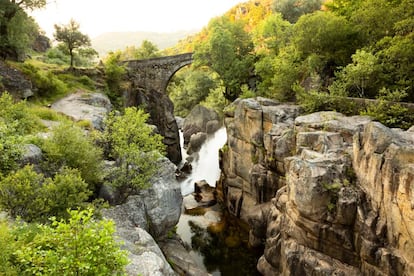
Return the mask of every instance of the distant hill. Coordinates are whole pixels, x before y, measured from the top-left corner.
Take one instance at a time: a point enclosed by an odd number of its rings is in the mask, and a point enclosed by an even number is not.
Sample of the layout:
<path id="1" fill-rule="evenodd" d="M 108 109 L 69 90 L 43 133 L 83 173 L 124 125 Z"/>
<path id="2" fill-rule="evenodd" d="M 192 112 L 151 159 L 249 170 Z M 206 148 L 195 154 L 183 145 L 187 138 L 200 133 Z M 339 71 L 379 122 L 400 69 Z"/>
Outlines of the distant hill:
<path id="1" fill-rule="evenodd" d="M 173 46 L 183 39 L 198 32 L 200 30 L 188 30 L 184 31 L 180 31 L 168 33 L 142 32 L 115 32 L 105 33 L 96 37 L 91 39 L 92 47 L 99 53 L 101 57 L 106 55 L 108 52 L 118 50 L 124 50 L 128 46 L 134 46 L 139 47 L 143 40 L 148 40 L 155 44 L 161 50 Z"/>

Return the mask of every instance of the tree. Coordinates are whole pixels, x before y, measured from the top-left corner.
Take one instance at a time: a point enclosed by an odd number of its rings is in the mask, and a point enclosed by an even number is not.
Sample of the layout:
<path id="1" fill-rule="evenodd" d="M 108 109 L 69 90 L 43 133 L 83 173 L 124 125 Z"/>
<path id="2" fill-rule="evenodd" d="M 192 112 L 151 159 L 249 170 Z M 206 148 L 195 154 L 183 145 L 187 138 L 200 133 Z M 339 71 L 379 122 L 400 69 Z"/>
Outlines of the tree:
<path id="1" fill-rule="evenodd" d="M 131 60 L 142 59 L 158 57 L 160 56 L 159 50 L 157 46 L 155 44 L 148 40 L 143 40 L 140 47 L 138 48 L 134 46 L 127 46 L 123 52 L 122 53 L 121 59 L 126 60 Z"/>
<path id="2" fill-rule="evenodd" d="M 163 136 L 154 133 L 154 129 L 145 123 L 150 116 L 142 110 L 134 107 L 125 108 L 125 113 L 121 116 L 112 111 L 106 122 L 106 127 L 104 135 L 111 149 L 111 157 L 116 161 L 116 165 L 109 177 L 110 183 L 117 188 L 122 200 L 126 199 L 129 195 L 135 193 L 141 189 L 149 187 L 149 181 L 157 169 L 157 161 L 165 151 L 165 146 L 162 142 Z"/>
<path id="3" fill-rule="evenodd" d="M 373 54 L 364 50 L 357 50 L 356 52 L 352 57 L 353 63 L 349 64 L 336 74 L 336 79 L 333 84 L 329 88 L 331 94 L 342 95 L 365 98 L 366 97 L 374 98 L 383 83 L 382 81 L 381 67 L 376 56 Z"/>
<path id="4" fill-rule="evenodd" d="M 241 86 L 248 83 L 253 71 L 253 62 L 254 58 L 253 51 L 253 44 L 249 34 L 244 29 L 243 23 L 238 21 L 232 23 L 227 16 L 222 17 L 211 20 L 208 26 L 208 35 L 207 40 L 196 47 L 194 55 L 194 66 L 208 66 L 219 75 L 226 89 L 224 93 L 225 98 L 232 101 L 236 99 L 241 92 Z"/>
<path id="5" fill-rule="evenodd" d="M 294 23 L 298 20 L 301 15 L 311 13 L 320 9 L 322 2 L 321 0 L 276 0 L 274 3 L 274 9 L 282 14 L 284 19 L 292 23 Z"/>
<path id="6" fill-rule="evenodd" d="M 25 14 L 25 10 L 32 10 L 46 6 L 46 0 L 22 0 L 18 1 L 14 0 L 1 0 L 0 3 L 0 56 L 4 59 L 11 57 L 17 57 L 17 53 L 15 48 L 10 40 L 10 31 L 11 25 L 15 25 L 16 22 L 12 21 L 19 13 Z"/>
<path id="7" fill-rule="evenodd" d="M 55 29 L 54 36 L 56 40 L 65 44 L 69 52 L 70 58 L 71 56 L 70 63 L 70 68 L 73 68 L 74 54 L 74 50 L 81 47 L 86 46 L 91 46 L 90 38 L 84 34 L 79 31 L 80 25 L 72 19 L 67 25 L 54 25 Z"/>

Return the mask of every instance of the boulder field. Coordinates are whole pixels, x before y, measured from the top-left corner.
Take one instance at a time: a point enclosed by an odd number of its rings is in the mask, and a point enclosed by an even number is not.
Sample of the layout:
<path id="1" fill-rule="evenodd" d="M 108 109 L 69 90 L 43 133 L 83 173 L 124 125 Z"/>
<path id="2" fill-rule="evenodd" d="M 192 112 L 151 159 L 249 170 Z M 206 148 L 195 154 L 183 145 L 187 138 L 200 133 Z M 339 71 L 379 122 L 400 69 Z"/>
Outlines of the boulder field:
<path id="1" fill-rule="evenodd" d="M 254 246 L 265 245 L 264 253 L 256 266 L 263 275 L 414 275 L 414 128 L 407 131 L 388 128 L 368 117 L 358 116 L 348 117 L 336 112 L 322 112 L 304 115 L 299 106 L 280 103 L 262 98 L 237 100 L 226 109 L 225 118 L 228 140 L 220 153 L 221 178 L 218 187 L 223 195 L 223 201 L 229 212 L 247 222 L 251 226 L 250 243 Z"/>

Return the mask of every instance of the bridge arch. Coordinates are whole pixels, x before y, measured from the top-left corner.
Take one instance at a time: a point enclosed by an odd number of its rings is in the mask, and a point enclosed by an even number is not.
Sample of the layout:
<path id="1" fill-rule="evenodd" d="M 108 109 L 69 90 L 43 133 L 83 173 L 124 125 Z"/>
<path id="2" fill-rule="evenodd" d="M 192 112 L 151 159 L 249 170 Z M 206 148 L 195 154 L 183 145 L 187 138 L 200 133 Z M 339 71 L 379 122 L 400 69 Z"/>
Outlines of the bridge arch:
<path id="1" fill-rule="evenodd" d="M 136 60 L 126 61 L 127 71 L 127 77 L 129 84 L 125 94 L 125 106 L 144 106 L 146 112 L 150 114 L 149 123 L 157 126 L 158 131 L 164 138 L 163 142 L 166 146 L 167 156 L 173 163 L 177 164 L 182 160 L 178 126 L 174 116 L 174 107 L 166 92 L 166 89 L 171 78 L 181 68 L 193 62 L 193 53 L 187 53 L 178 55 L 153 58 L 141 60 Z"/>
<path id="2" fill-rule="evenodd" d="M 125 61 L 129 72 L 129 79 L 134 82 L 134 86 L 146 91 L 150 91 L 154 90 L 159 92 L 166 93 L 166 89 L 171 78 L 178 70 L 185 66 L 190 65 L 193 61 L 193 53 L 185 53 L 183 54 L 139 60 Z"/>

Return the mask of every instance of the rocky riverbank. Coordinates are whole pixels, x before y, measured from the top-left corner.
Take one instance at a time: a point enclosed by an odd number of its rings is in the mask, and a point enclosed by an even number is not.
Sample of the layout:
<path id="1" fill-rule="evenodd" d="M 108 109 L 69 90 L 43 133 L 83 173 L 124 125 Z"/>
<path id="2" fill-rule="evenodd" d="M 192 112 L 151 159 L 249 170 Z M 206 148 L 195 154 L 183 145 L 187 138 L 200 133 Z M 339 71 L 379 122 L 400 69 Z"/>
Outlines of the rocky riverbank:
<path id="1" fill-rule="evenodd" d="M 225 121 L 228 135 L 227 143 L 221 152 L 222 177 L 220 183 L 226 206 L 232 214 L 249 222 L 251 228 L 250 241 L 252 245 L 265 244 L 265 250 L 257 266 L 259 271 L 266 275 L 414 275 L 414 130 L 389 129 L 367 117 L 356 116 L 348 117 L 336 112 L 322 112 L 303 116 L 299 106 L 282 104 L 267 99 L 259 98 L 236 101 L 227 109 Z"/>

